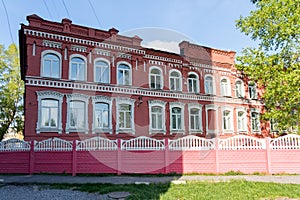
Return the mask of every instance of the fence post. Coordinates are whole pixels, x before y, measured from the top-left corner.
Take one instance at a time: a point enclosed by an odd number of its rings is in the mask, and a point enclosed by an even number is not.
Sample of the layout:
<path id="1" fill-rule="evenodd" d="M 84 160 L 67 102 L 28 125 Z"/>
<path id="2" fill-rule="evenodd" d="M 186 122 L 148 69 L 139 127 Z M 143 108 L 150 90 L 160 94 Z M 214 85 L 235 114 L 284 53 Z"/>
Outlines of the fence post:
<path id="1" fill-rule="evenodd" d="M 219 174 L 220 173 L 219 158 L 219 138 L 215 138 L 214 141 L 215 139 L 215 160 L 216 170 L 216 174 Z"/>
<path id="2" fill-rule="evenodd" d="M 76 140 L 73 140 L 72 151 L 72 176 L 76 176 L 77 168 L 77 159 L 76 144 L 77 146 L 76 142 L 77 144 Z"/>
<path id="3" fill-rule="evenodd" d="M 266 170 L 268 174 L 271 174 L 271 164 L 270 149 L 270 139 L 268 136 L 266 139 L 265 137 L 266 147 Z"/>
<path id="4" fill-rule="evenodd" d="M 121 161 L 122 163 L 121 155 L 122 157 L 121 152 L 122 154 L 121 149 L 121 140 L 119 137 L 117 140 L 117 175 L 121 175 Z"/>
<path id="5" fill-rule="evenodd" d="M 34 172 L 34 162 L 35 164 L 34 157 L 35 157 L 34 154 L 34 145 L 35 141 L 33 141 L 35 140 L 31 141 L 30 145 L 30 149 L 29 162 L 29 173 L 31 176 Z"/>
<path id="6" fill-rule="evenodd" d="M 165 138 L 165 147 L 164 156 L 164 160 L 165 174 L 168 174 L 169 172 L 169 142 L 168 138 Z"/>

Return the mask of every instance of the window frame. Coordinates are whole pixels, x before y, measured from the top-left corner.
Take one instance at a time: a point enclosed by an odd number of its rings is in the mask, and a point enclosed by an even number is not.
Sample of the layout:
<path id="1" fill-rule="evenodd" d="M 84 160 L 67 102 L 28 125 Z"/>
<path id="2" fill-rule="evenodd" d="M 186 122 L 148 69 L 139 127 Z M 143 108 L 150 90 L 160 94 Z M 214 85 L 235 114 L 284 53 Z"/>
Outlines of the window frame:
<path id="1" fill-rule="evenodd" d="M 107 59 L 101 58 L 98 58 L 94 59 L 94 81 L 95 83 L 104 84 L 109 84 L 111 80 L 110 81 L 111 77 L 110 76 L 111 72 L 110 63 Z M 107 64 L 108 72 L 108 82 L 102 82 L 97 80 L 97 76 L 96 71 L 97 66 L 96 63 L 99 62 L 103 62 Z"/>
<path id="2" fill-rule="evenodd" d="M 128 133 L 135 134 L 135 117 L 134 112 L 135 106 L 134 108 L 135 102 L 135 100 L 134 99 L 126 98 L 117 98 L 116 101 L 116 134 L 123 133 Z M 131 122 L 131 128 L 120 128 L 120 123 L 119 119 L 120 115 L 119 108 L 120 110 L 120 105 L 122 105 L 123 104 L 130 105 L 131 107 L 131 119 L 130 124 Z"/>
<path id="3" fill-rule="evenodd" d="M 202 134 L 203 132 L 202 115 L 202 105 L 200 104 L 188 104 L 189 116 L 189 134 Z M 199 129 L 192 129 L 191 116 L 191 110 L 194 109 L 198 109 L 199 111 L 198 110 L 199 122 Z"/>
<path id="4" fill-rule="evenodd" d="M 41 57 L 41 69 L 40 73 L 41 77 L 50 78 L 59 79 L 61 78 L 62 62 L 62 56 L 59 52 L 52 50 L 44 50 L 43 52 L 42 50 Z M 44 74 L 45 69 L 44 71 L 45 66 L 44 63 L 44 57 L 48 54 L 53 54 L 57 56 L 58 57 L 59 65 L 59 70 L 58 68 L 59 72 L 58 77 L 46 76 Z"/>
<path id="5" fill-rule="evenodd" d="M 220 92 L 221 96 L 230 97 L 231 97 L 231 86 L 230 79 L 227 77 L 223 77 L 225 76 L 221 77 L 220 82 Z M 223 85 L 223 80 L 226 80 L 226 85 Z M 225 91 L 223 90 L 224 88 L 225 90 Z"/>
<path id="6" fill-rule="evenodd" d="M 210 95 L 216 95 L 215 80 L 214 76 L 210 74 L 206 74 L 204 77 L 204 88 L 205 94 Z M 211 91 L 212 89 L 211 93 L 208 93 L 206 85 L 207 85 L 206 77 L 207 78 L 208 77 L 212 78 L 212 84 Z"/>
<path id="7" fill-rule="evenodd" d="M 176 134 L 180 133 L 185 134 L 185 119 L 184 112 L 185 114 L 184 110 L 185 104 L 180 102 L 171 102 L 169 103 L 170 117 L 170 134 Z M 173 128 L 172 119 L 172 109 L 177 107 L 181 109 L 181 120 L 182 124 L 181 125 L 181 129 L 173 129 L 172 126 Z"/>
<path id="8" fill-rule="evenodd" d="M 158 67 L 157 66 L 153 66 L 149 68 L 149 88 L 151 89 L 158 90 L 162 90 L 164 86 L 163 74 L 162 70 Z M 151 84 L 151 79 L 153 74 L 150 72 L 154 69 L 155 69 L 159 70 L 160 74 L 159 73 L 160 81 L 160 88 L 155 88 L 151 87 L 152 83 Z M 154 76 L 157 77 L 157 75 Z M 156 81 L 156 78 L 155 79 Z"/>
<path id="9" fill-rule="evenodd" d="M 169 71 L 169 90 L 172 91 L 177 92 L 181 92 L 182 90 L 182 75 L 180 71 L 175 69 L 173 69 Z M 172 83 L 171 79 L 178 79 L 179 83 L 178 81 L 178 88 L 173 90 L 171 86 L 171 81 Z M 172 73 L 175 72 L 179 74 L 179 77 L 177 77 L 171 76 L 171 72 Z M 174 84 L 176 82 L 175 80 Z"/>
<path id="10" fill-rule="evenodd" d="M 233 115 L 233 108 L 228 106 L 224 106 L 223 108 L 222 106 L 222 130 L 223 134 L 233 133 L 234 131 Z M 230 119 L 228 126 L 229 124 L 229 128 L 227 129 L 225 129 L 224 125 L 225 121 L 225 117 L 224 113 L 227 112 L 229 112 L 229 121 Z"/>
<path id="11" fill-rule="evenodd" d="M 92 129 L 92 133 L 95 134 L 97 132 L 107 132 L 111 134 L 112 134 L 112 100 L 111 98 L 104 96 L 94 96 L 92 97 L 93 113 L 93 118 Z M 108 124 L 109 122 L 108 128 L 102 128 L 96 127 L 96 116 L 95 118 L 96 105 L 97 103 L 101 103 L 108 104 L 108 111 L 109 109 L 108 118 Z"/>
<path id="12" fill-rule="evenodd" d="M 132 84 L 132 67 L 130 63 L 123 61 L 121 61 L 117 63 L 116 74 L 117 85 L 124 86 L 131 86 Z M 129 75 L 128 80 L 129 78 L 129 84 L 127 85 L 128 84 L 123 84 L 119 83 L 118 73 L 119 71 L 119 66 L 123 64 L 123 65 L 127 65 L 129 67 L 128 72 L 129 70 Z"/>
<path id="13" fill-rule="evenodd" d="M 257 84 L 253 81 L 249 81 L 248 84 L 248 91 L 249 99 L 254 99 L 254 100 L 258 98 L 257 89 Z M 253 93 L 251 91 L 253 88 L 255 93 L 253 98 L 251 95 Z M 252 84 L 254 85 L 249 85 Z"/>
<path id="14" fill-rule="evenodd" d="M 238 134 L 242 133 L 246 133 L 248 132 L 247 123 L 248 125 L 247 121 L 248 123 L 247 116 L 247 111 L 245 107 L 240 107 L 236 108 L 236 127 L 237 125 L 236 129 Z M 239 129 L 239 113 L 242 112 L 243 112 L 243 116 L 244 120 L 243 121 L 243 125 L 244 129 Z"/>
<path id="15" fill-rule="evenodd" d="M 56 132 L 60 134 L 62 133 L 62 104 L 64 95 L 58 92 L 54 91 L 44 90 L 46 91 L 38 91 L 36 92 L 37 96 L 38 106 L 38 117 L 36 125 L 36 130 L 37 134 L 40 134 L 42 132 Z M 42 122 L 42 101 L 45 100 L 53 100 L 58 101 L 58 111 L 57 127 L 45 127 L 41 126 Z"/>
<path id="16" fill-rule="evenodd" d="M 71 54 L 69 60 L 70 58 L 69 63 L 69 80 L 76 81 L 87 81 L 87 58 L 85 56 L 78 54 Z M 75 59 L 73 58 L 78 58 L 83 59 L 84 63 L 84 66 L 83 73 L 84 71 L 83 80 L 76 79 L 72 79 L 72 59 Z"/>
<path id="17" fill-rule="evenodd" d="M 150 100 L 148 101 L 149 107 L 149 133 L 152 134 L 161 133 L 166 134 L 166 126 L 165 121 L 166 123 L 165 116 L 165 110 L 166 102 L 165 102 L 158 100 Z M 162 128 L 160 129 L 154 129 L 152 126 L 152 107 L 161 107 L 162 109 Z"/>
<path id="18" fill-rule="evenodd" d="M 254 133 L 261 133 L 261 129 L 260 118 L 260 111 L 257 109 L 251 108 L 250 116 L 251 132 Z M 253 130 L 253 119 L 252 114 L 255 113 L 256 113 L 258 118 L 258 124 L 257 122 L 258 126 L 258 130 Z"/>
<path id="19" fill-rule="evenodd" d="M 218 112 L 219 106 L 212 104 L 208 104 L 210 105 L 205 105 L 206 122 L 206 134 L 218 134 L 219 132 L 219 114 Z M 208 119 L 208 111 L 210 110 L 214 110 L 216 113 L 216 122 L 215 120 L 216 125 L 216 129 L 214 130 L 209 129 L 208 122 L 209 124 Z"/>
<path id="20" fill-rule="evenodd" d="M 88 121 L 88 112 L 89 96 L 82 94 L 76 93 L 72 93 L 74 94 L 68 94 L 66 95 L 67 99 L 67 114 L 66 129 L 66 133 L 68 134 L 71 132 L 83 132 L 87 134 L 89 130 L 88 125 L 89 125 Z M 71 102 L 75 102 L 73 101 L 83 102 L 84 104 L 84 126 L 83 128 L 79 127 L 72 127 L 70 124 L 71 116 L 71 110 L 70 105 L 71 107 Z"/>
<path id="21" fill-rule="evenodd" d="M 197 73 L 193 72 L 189 72 L 188 74 L 187 83 L 187 91 L 190 93 L 199 93 L 200 91 L 199 77 Z M 196 81 L 195 86 L 195 88 L 196 86 L 195 91 L 190 91 L 190 87 L 188 86 L 190 86 L 190 82 L 188 81 L 193 80 L 195 80 Z M 197 78 L 192 78 L 188 77 L 191 75 L 195 75 L 196 77 Z"/>
<path id="22" fill-rule="evenodd" d="M 240 79 L 236 79 L 235 84 L 235 89 L 234 87 L 235 91 L 235 97 L 238 98 L 244 98 L 245 96 L 245 90 L 244 81 L 243 81 Z M 241 86 L 240 91 L 241 89 L 240 93 L 241 92 L 240 96 L 237 95 L 237 90 L 238 92 L 237 87 L 237 82 L 241 82 Z"/>

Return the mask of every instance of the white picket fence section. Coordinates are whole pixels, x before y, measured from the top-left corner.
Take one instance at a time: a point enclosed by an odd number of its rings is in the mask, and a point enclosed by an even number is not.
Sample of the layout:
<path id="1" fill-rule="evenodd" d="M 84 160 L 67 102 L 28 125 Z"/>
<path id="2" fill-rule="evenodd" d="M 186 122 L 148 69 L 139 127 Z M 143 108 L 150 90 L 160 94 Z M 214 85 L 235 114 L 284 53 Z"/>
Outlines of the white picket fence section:
<path id="1" fill-rule="evenodd" d="M 143 136 L 142 136 L 128 140 L 121 140 L 121 149 L 124 150 L 163 150 L 165 149 L 165 145 L 164 140 L 159 140 Z"/>
<path id="2" fill-rule="evenodd" d="M 0 142 L 0 151 L 30 151 L 30 143 L 22 140 L 16 139 L 11 139 L 4 141 Z"/>
<path id="3" fill-rule="evenodd" d="M 37 151 L 72 151 L 72 141 L 68 141 L 57 138 L 49 138 L 49 139 L 37 142 L 36 140 L 34 143 L 34 150 Z"/>
<path id="4" fill-rule="evenodd" d="M 117 150 L 117 140 L 110 140 L 106 138 L 98 137 L 95 137 L 81 141 L 76 141 L 76 150 L 79 151 L 87 151 L 104 150 Z"/>
<path id="5" fill-rule="evenodd" d="M 237 136 L 236 136 L 224 139 L 220 139 L 218 144 L 219 150 L 241 150 L 260 149 L 266 149 L 266 140 L 264 139 L 259 139 L 254 137 L 239 135 Z"/>
<path id="6" fill-rule="evenodd" d="M 169 149 L 172 150 L 211 150 L 215 148 L 215 139 L 206 139 L 201 137 L 193 136 L 195 135 L 190 135 L 188 136 L 174 140 L 169 140 Z"/>
<path id="7" fill-rule="evenodd" d="M 300 149 L 300 136 L 295 134 L 291 134 L 277 138 L 271 140 L 270 145 L 270 149 Z"/>

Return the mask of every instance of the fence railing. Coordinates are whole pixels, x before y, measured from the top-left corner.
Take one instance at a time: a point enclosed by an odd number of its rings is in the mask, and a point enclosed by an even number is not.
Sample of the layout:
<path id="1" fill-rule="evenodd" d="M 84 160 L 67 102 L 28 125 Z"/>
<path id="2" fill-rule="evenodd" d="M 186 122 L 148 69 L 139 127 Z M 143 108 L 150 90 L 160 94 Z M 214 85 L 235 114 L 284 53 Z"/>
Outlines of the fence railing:
<path id="1" fill-rule="evenodd" d="M 95 137 L 81 141 L 76 141 L 76 147 L 72 146 L 74 145 L 73 141 L 69 141 L 56 138 L 51 138 L 41 141 L 32 141 L 34 149 L 34 151 L 72 151 L 73 148 L 77 151 L 90 151 L 113 150 L 121 149 L 119 150 L 164 150 L 167 148 L 172 151 L 195 150 L 245 150 L 266 149 L 269 142 L 269 149 L 275 150 L 288 149 L 300 149 L 300 136 L 293 134 L 288 135 L 273 139 L 261 139 L 253 137 L 240 135 L 224 139 L 206 139 L 202 137 L 191 135 L 176 139 L 175 140 L 167 139 L 160 140 L 143 136 L 127 140 L 115 139 L 117 140 L 110 140 L 106 138 L 99 137 Z M 30 151 L 31 147 L 31 143 L 29 142 L 16 139 L 12 139 L 0 142 L 0 152 L 7 151 Z M 120 142 L 119 148 L 118 146 L 118 142 Z"/>

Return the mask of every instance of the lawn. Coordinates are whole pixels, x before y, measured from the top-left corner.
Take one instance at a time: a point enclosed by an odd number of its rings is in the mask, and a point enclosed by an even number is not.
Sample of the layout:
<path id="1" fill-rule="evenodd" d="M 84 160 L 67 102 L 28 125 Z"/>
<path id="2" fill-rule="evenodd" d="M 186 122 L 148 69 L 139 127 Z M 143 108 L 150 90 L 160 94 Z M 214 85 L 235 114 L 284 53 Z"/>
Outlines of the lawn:
<path id="1" fill-rule="evenodd" d="M 102 184 L 55 184 L 51 186 L 55 188 L 65 189 L 70 188 L 87 192 L 97 192 L 103 194 L 115 191 L 127 191 L 131 193 L 131 196 L 127 199 L 136 199 L 140 200 L 149 199 L 174 200 L 192 200 L 207 199 L 211 200 L 228 199 L 232 200 L 235 199 L 274 199 L 278 197 L 300 198 L 300 185 L 292 184 L 263 183 L 259 182 L 250 182 L 239 180 L 233 180 L 229 182 L 188 182 L 184 184 L 177 185 L 173 184 L 158 184 L 142 185 L 128 184 L 124 185 Z"/>

